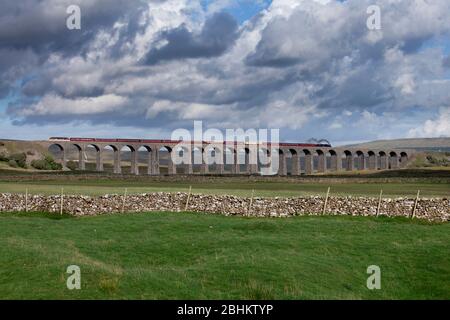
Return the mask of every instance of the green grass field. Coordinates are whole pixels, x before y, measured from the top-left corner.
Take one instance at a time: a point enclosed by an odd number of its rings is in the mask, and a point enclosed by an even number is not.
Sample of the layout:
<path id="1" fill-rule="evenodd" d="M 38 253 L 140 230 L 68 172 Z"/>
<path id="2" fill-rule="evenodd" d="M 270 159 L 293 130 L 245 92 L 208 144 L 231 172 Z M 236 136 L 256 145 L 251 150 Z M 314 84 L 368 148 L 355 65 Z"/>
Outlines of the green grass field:
<path id="1" fill-rule="evenodd" d="M 450 186 L 445 184 L 419 183 L 406 183 L 402 184 L 384 183 L 375 184 L 351 183 L 342 184 L 332 183 L 310 183 L 294 185 L 289 185 L 282 183 L 253 183 L 243 184 L 205 185 L 192 183 L 193 193 L 204 194 L 224 194 L 249 197 L 254 189 L 255 191 L 255 196 L 268 197 L 290 197 L 316 195 L 324 195 L 329 185 L 333 195 L 342 196 L 352 195 L 353 196 L 367 196 L 378 197 L 381 188 L 385 197 L 399 197 L 403 196 L 414 197 L 417 193 L 420 189 L 422 197 L 448 197 L 450 194 Z M 26 188 L 30 194 L 59 194 L 63 186 L 65 194 L 97 195 L 112 194 L 122 194 L 127 187 L 129 194 L 157 192 L 186 192 L 190 189 L 188 184 L 173 183 L 167 183 L 139 185 L 132 183 L 120 183 L 116 184 L 112 183 L 103 184 L 99 183 L 79 183 L 75 184 L 70 182 L 56 183 L 52 182 L 44 183 L 4 183 L 0 182 L 0 192 L 6 193 L 25 193 Z"/>
<path id="2" fill-rule="evenodd" d="M 98 195 L 111 194 L 122 194 L 127 187 L 129 194 L 137 193 L 162 192 L 187 192 L 191 185 L 194 193 L 209 194 L 224 194 L 249 197 L 254 189 L 257 197 L 293 197 L 315 195 L 324 195 L 329 186 L 333 196 L 365 196 L 378 197 L 381 188 L 385 197 L 415 197 L 419 189 L 422 197 L 450 197 L 450 170 L 425 169 L 403 170 L 380 171 L 375 173 L 365 172 L 339 175 L 300 177 L 266 177 L 232 176 L 163 176 L 157 177 L 101 174 L 92 172 L 37 173 L 6 170 L 0 170 L 0 192 L 15 193 L 25 193 L 26 188 L 30 194 L 59 194 L 63 187 L 66 194 Z"/>
<path id="3" fill-rule="evenodd" d="M 365 196 L 378 197 L 381 188 L 385 197 L 414 197 L 419 189 L 423 197 L 450 197 L 450 183 L 434 182 L 426 179 L 416 180 L 407 179 L 403 182 L 394 182 L 374 180 L 364 180 L 360 181 L 328 179 L 331 181 L 291 180 L 263 180 L 243 178 L 221 179 L 206 180 L 198 179 L 173 181 L 166 179 L 157 180 L 107 179 L 82 179 L 78 180 L 66 179 L 55 179 L 31 181 L 0 181 L 0 192 L 7 193 L 25 193 L 26 188 L 30 194 L 59 194 L 63 187 L 66 194 L 98 195 L 111 194 L 122 194 L 127 187 L 129 194 L 157 192 L 187 192 L 191 185 L 194 193 L 209 194 L 224 194 L 249 197 L 254 189 L 255 196 L 268 197 L 293 197 L 315 195 L 324 195 L 329 187 L 333 196 Z"/>
<path id="4" fill-rule="evenodd" d="M 44 214 L 0 214 L 0 299 L 279 299 L 450 299 L 450 224 L 431 224 L 403 219 L 340 217 L 302 217 L 287 219 L 242 218 L 178 213 L 151 213 L 77 218 L 51 216 Z M 73 264 L 81 268 L 81 290 L 70 291 L 66 287 L 66 267 Z M 368 265 L 378 265 L 381 269 L 381 290 L 368 290 L 366 286 Z"/>

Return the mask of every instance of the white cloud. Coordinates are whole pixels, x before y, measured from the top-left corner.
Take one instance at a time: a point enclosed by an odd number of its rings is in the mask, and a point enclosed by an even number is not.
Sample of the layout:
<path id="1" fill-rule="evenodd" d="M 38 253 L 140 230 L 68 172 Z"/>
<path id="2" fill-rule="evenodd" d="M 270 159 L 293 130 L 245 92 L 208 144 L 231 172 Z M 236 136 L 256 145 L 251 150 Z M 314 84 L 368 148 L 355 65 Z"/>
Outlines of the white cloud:
<path id="1" fill-rule="evenodd" d="M 337 129 L 342 129 L 343 127 L 342 123 L 341 123 L 337 121 L 333 122 L 330 126 L 330 129 L 336 130 Z"/>
<path id="2" fill-rule="evenodd" d="M 148 11 L 145 12 L 142 19 L 142 23 L 145 27 L 145 31 L 143 33 L 139 33 L 134 40 L 134 45 L 136 46 L 137 58 L 142 58 L 154 44 L 157 35 L 160 31 L 178 27 L 183 24 L 187 26 L 190 29 L 198 29 L 205 18 L 205 13 L 201 6 L 200 1 L 188 0 L 169 0 L 165 1 L 148 2 Z"/>
<path id="3" fill-rule="evenodd" d="M 111 94 L 97 97 L 73 99 L 67 99 L 53 95 L 46 95 L 38 102 L 20 111 L 22 116 L 62 115 L 80 115 L 95 114 L 120 110 L 122 108 L 127 104 L 128 100 L 127 98 Z"/>
<path id="4" fill-rule="evenodd" d="M 352 116 L 353 113 L 352 112 L 348 110 L 345 110 L 341 113 L 345 116 L 348 117 Z"/>
<path id="5" fill-rule="evenodd" d="M 395 86 L 400 89 L 401 93 L 404 95 L 410 95 L 414 94 L 416 85 L 415 86 L 414 76 L 411 74 L 401 74 L 395 82 Z"/>
<path id="6" fill-rule="evenodd" d="M 415 137 L 450 137 L 450 107 L 446 108 L 441 109 L 437 118 L 426 120 L 420 127 L 414 128 L 409 131 L 408 136 L 412 138 Z"/>

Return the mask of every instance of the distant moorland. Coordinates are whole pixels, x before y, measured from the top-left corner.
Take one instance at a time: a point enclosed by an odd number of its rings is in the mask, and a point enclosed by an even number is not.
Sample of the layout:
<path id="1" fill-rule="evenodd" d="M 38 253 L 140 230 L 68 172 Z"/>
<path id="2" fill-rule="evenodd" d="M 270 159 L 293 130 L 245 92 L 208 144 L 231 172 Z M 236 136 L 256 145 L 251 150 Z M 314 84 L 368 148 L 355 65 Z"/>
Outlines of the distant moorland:
<path id="1" fill-rule="evenodd" d="M 417 151 L 437 151 L 442 152 L 446 151 L 450 152 L 450 138 L 441 137 L 443 138 L 426 138 L 406 139 L 384 140 L 380 140 L 362 143 L 360 144 L 348 145 L 348 147 L 374 148 L 378 149 L 385 148 L 398 148 L 413 149 Z"/>

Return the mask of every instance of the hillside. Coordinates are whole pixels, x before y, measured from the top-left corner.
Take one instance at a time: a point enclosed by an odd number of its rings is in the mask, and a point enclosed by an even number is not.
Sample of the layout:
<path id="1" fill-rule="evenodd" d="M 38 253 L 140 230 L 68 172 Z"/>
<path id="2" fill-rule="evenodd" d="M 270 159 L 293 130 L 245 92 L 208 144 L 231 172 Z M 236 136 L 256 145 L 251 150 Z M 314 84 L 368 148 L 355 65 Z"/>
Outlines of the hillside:
<path id="1" fill-rule="evenodd" d="M 34 160 L 41 159 L 44 155 L 48 154 L 48 150 L 47 150 L 39 144 L 32 141 L 7 140 L 6 140 L 0 140 L 0 155 L 4 155 L 8 156 L 13 154 L 24 153 L 27 155 L 27 162 Z"/>
<path id="2" fill-rule="evenodd" d="M 419 139 L 406 139 L 384 140 L 380 140 L 363 143 L 360 144 L 348 145 L 345 147 L 352 147 L 371 148 L 378 149 L 389 148 L 412 149 L 417 151 L 421 151 L 450 152 L 450 138 L 421 138 Z"/>

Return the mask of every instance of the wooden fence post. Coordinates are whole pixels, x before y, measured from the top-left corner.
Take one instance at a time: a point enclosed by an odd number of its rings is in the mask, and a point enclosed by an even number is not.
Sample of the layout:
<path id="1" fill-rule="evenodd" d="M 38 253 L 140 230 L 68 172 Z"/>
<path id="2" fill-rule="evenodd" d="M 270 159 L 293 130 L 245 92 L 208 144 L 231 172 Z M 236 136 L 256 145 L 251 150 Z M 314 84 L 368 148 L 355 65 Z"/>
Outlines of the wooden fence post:
<path id="1" fill-rule="evenodd" d="M 380 210 L 381 206 L 382 198 L 383 190 L 381 189 L 379 197 L 379 199 L 376 213 L 376 217 L 380 216 L 379 215 Z"/>
<path id="2" fill-rule="evenodd" d="M 189 203 L 191 195 L 192 190 L 192 186 L 190 186 L 189 189 L 187 200 L 185 206 L 185 213 L 188 209 Z"/>
<path id="3" fill-rule="evenodd" d="M 26 188 L 25 201 L 25 212 L 28 212 L 28 188 Z"/>
<path id="4" fill-rule="evenodd" d="M 250 202 L 248 209 L 248 213 L 247 211 L 248 215 L 251 211 L 252 206 L 253 202 L 254 194 L 255 190 L 253 188 L 252 192 Z"/>
<path id="5" fill-rule="evenodd" d="M 412 217 L 410 218 L 415 218 L 416 214 L 416 211 L 419 199 L 420 194 L 420 190 L 418 190 L 414 206 L 412 214 Z"/>
<path id="6" fill-rule="evenodd" d="M 61 188 L 60 204 L 60 215 L 64 214 L 63 213 L 64 197 L 64 190 L 65 189 Z"/>
<path id="7" fill-rule="evenodd" d="M 127 196 L 127 188 L 125 188 L 123 199 L 122 208 L 121 212 L 124 213 L 125 209 L 125 205 Z"/>
<path id="8" fill-rule="evenodd" d="M 325 200 L 323 208 L 322 215 L 324 215 L 325 214 L 328 201 L 330 191 L 331 187 L 328 187 Z"/>

